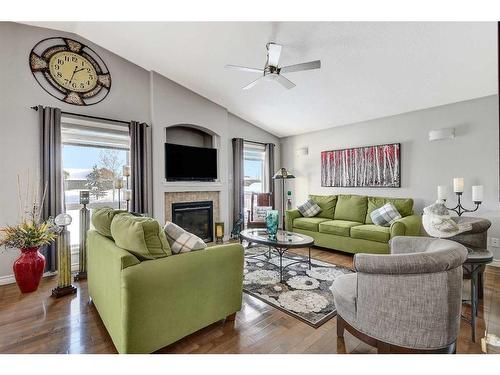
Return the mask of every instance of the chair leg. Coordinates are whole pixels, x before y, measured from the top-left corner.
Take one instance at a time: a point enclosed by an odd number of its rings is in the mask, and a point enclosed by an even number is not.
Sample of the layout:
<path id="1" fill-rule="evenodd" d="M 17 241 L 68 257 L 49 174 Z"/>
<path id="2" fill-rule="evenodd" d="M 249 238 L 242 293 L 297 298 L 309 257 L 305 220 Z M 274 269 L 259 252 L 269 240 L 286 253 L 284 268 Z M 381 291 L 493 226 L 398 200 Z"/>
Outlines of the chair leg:
<path id="1" fill-rule="evenodd" d="M 391 352 L 391 345 L 380 341 L 378 341 L 377 344 L 377 353 L 380 354 L 390 354 Z"/>
<path id="2" fill-rule="evenodd" d="M 342 319 L 340 315 L 337 315 L 337 336 L 338 338 L 342 338 L 344 337 L 345 323 L 343 319 Z"/>

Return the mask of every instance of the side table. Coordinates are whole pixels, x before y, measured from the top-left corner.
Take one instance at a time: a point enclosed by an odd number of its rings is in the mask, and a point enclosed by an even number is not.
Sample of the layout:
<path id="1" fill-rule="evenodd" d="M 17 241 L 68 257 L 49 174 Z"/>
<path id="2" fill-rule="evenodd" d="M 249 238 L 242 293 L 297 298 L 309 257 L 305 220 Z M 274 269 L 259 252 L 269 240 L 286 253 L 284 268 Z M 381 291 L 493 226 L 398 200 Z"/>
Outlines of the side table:
<path id="1" fill-rule="evenodd" d="M 470 304 L 471 306 L 471 317 L 470 321 L 472 334 L 472 341 L 475 342 L 477 310 L 477 307 L 479 298 L 478 291 L 478 280 L 482 279 L 486 264 L 491 263 L 493 259 L 493 255 L 491 251 L 487 249 L 478 249 L 467 247 L 468 251 L 468 256 L 463 266 L 464 277 L 470 278 L 471 284 Z"/>

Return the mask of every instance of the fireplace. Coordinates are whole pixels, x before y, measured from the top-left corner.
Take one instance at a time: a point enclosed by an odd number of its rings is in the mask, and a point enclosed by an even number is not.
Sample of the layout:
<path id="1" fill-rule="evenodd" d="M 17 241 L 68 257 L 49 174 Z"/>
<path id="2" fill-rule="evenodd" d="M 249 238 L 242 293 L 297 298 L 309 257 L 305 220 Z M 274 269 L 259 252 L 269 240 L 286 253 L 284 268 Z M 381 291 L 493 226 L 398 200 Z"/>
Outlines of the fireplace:
<path id="1" fill-rule="evenodd" d="M 172 203 L 172 221 L 184 229 L 198 236 L 206 242 L 213 242 L 213 201 L 201 201 L 199 202 Z"/>

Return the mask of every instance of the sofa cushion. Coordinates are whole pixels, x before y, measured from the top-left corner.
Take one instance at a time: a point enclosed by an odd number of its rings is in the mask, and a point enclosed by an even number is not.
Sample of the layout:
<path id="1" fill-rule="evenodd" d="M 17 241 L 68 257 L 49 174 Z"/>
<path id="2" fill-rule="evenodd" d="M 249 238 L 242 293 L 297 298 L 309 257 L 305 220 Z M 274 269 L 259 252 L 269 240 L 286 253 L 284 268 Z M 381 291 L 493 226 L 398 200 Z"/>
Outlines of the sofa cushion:
<path id="1" fill-rule="evenodd" d="M 146 217 L 139 217 L 126 213 L 121 213 L 114 216 L 111 225 L 111 233 L 117 246 L 118 246 L 132 253 L 142 260 L 147 260 L 165 257 L 172 254 L 172 252 L 163 229 L 158 221 L 152 218 Z"/>
<path id="2" fill-rule="evenodd" d="M 337 203 L 335 209 L 334 220 L 343 220 L 364 223 L 366 218 L 367 206 L 367 196 L 351 195 L 338 195 L 337 199 Z"/>
<path id="3" fill-rule="evenodd" d="M 203 240 L 197 236 L 185 230 L 174 223 L 167 221 L 164 229 L 169 243 L 174 254 L 183 253 L 199 250 L 206 248 L 207 244 Z"/>
<path id="4" fill-rule="evenodd" d="M 407 198 L 397 198 L 375 197 L 368 197 L 368 205 L 366 219 L 365 224 L 374 224 L 370 216 L 371 212 L 383 206 L 388 203 L 392 203 L 396 208 L 403 218 L 413 214 L 413 199 Z"/>
<path id="5" fill-rule="evenodd" d="M 321 209 L 320 213 L 315 216 L 318 217 L 331 219 L 334 219 L 334 213 L 337 200 L 337 196 L 333 195 L 309 195 L 309 199 L 316 203 Z"/>
<path id="6" fill-rule="evenodd" d="M 319 224 L 319 232 L 322 233 L 330 234 L 348 237 L 350 236 L 350 231 L 351 227 L 357 226 L 359 225 L 363 225 L 363 223 L 341 220 L 329 220 Z"/>
<path id="7" fill-rule="evenodd" d="M 388 203 L 383 206 L 371 212 L 370 217 L 375 225 L 381 226 L 388 227 L 394 222 L 402 217 L 396 208 L 392 203 Z"/>
<path id="8" fill-rule="evenodd" d="M 303 217 L 309 218 L 314 217 L 321 212 L 321 210 L 320 206 L 316 204 L 313 200 L 309 199 L 306 202 L 296 207 L 299 210 Z"/>
<path id="9" fill-rule="evenodd" d="M 97 208 L 92 211 L 91 221 L 94 228 L 98 233 L 109 238 L 113 238 L 111 231 L 111 224 L 113 219 L 116 214 L 122 213 L 126 213 L 126 210 L 116 210 L 110 207 L 100 207 L 102 208 Z"/>
<path id="10" fill-rule="evenodd" d="M 319 224 L 323 222 L 328 221 L 328 219 L 315 217 L 311 218 L 307 218 L 303 217 L 302 218 L 298 218 L 294 219 L 293 223 L 293 227 L 300 229 L 318 232 L 319 230 Z"/>
<path id="11" fill-rule="evenodd" d="M 390 227 L 385 227 L 379 226 L 372 224 L 367 224 L 363 225 L 357 226 L 351 228 L 351 232 L 350 236 L 353 238 L 361 239 L 385 243 L 389 241 L 390 237 Z"/>

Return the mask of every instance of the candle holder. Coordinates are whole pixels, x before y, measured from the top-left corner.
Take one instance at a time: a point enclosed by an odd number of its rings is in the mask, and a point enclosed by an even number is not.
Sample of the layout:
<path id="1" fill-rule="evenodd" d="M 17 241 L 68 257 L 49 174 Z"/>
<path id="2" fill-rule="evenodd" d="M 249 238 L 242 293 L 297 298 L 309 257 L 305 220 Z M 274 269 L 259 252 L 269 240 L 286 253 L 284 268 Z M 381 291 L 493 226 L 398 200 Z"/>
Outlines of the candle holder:
<path id="1" fill-rule="evenodd" d="M 122 173 L 125 178 L 126 182 L 126 189 L 129 193 L 126 194 L 124 190 L 124 198 L 126 201 L 126 207 L 127 211 L 129 211 L 131 196 L 131 192 L 129 186 L 129 179 L 131 175 L 131 166 L 129 165 L 124 165 L 122 169 Z"/>
<path id="2" fill-rule="evenodd" d="M 86 250 L 87 236 L 87 232 L 90 227 L 90 211 L 86 207 L 89 202 L 89 191 L 80 191 L 80 202 L 83 206 L 80 211 L 79 222 L 80 227 L 79 228 L 80 239 L 79 248 L 79 271 L 74 277 L 74 281 L 82 280 L 83 279 L 87 279 L 87 257 Z"/>
<path id="3" fill-rule="evenodd" d="M 223 243 L 224 233 L 224 223 L 222 222 L 215 222 L 215 232 L 216 244 L 221 244 Z"/>
<path id="4" fill-rule="evenodd" d="M 72 217 L 68 214 L 60 214 L 54 219 L 55 223 L 61 230 L 56 242 L 57 252 L 58 274 L 58 286 L 52 290 L 52 296 L 58 298 L 70 294 L 76 293 L 77 289 L 71 283 L 71 262 L 70 239 L 70 234 L 66 227 L 72 223 Z"/>
<path id="5" fill-rule="evenodd" d="M 462 192 L 454 192 L 457 196 L 458 203 L 455 207 L 451 208 L 444 206 L 449 210 L 455 212 L 460 217 L 464 213 L 469 213 L 477 211 L 479 207 L 482 202 L 480 201 L 476 201 L 472 202 L 476 205 L 475 209 L 473 209 L 469 210 L 462 206 L 461 201 Z M 443 199 L 444 202 L 446 202 L 446 199 Z"/>
<path id="6" fill-rule="evenodd" d="M 114 183 L 114 188 L 118 190 L 118 209 L 121 209 L 121 189 L 123 189 L 123 178 L 117 178 Z"/>

